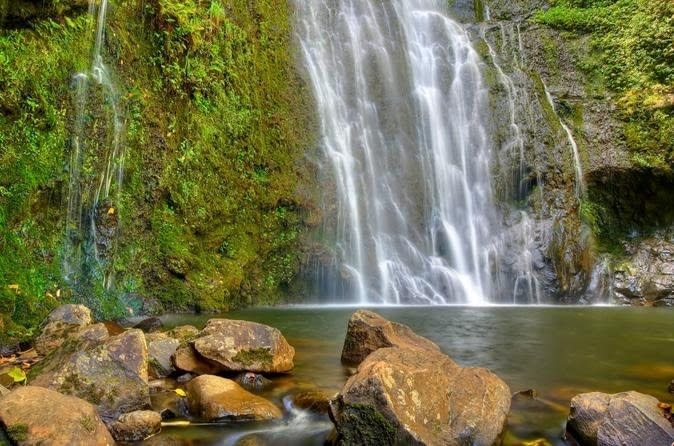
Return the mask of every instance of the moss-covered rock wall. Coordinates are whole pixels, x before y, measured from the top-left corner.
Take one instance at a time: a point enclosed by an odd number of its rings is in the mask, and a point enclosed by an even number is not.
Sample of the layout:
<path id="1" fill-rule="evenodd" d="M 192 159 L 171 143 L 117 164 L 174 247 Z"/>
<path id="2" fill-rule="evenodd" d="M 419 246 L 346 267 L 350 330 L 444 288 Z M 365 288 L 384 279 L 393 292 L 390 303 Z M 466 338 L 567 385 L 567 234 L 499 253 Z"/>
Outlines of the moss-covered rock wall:
<path id="1" fill-rule="evenodd" d="M 61 266 L 65 236 L 64 225 L 73 114 L 72 76 L 90 66 L 93 19 L 87 15 L 87 3 L 78 0 L 20 1 L 0 0 L 0 265 L 0 308 L 6 335 L 21 336 L 53 306 L 67 300 L 85 301 L 105 318 L 154 306 L 166 309 L 216 311 L 249 304 L 278 302 L 299 268 L 299 239 L 305 228 L 304 209 L 311 207 L 312 175 L 307 156 L 314 145 L 311 97 L 296 70 L 290 4 L 285 0 L 186 0 L 111 0 L 102 55 L 116 82 L 124 127 L 125 166 L 122 193 L 109 204 L 120 216 L 120 236 L 114 258 L 107 259 L 117 278 L 111 291 L 99 286 L 67 287 L 62 278 Z M 87 117 L 94 147 L 105 145 L 105 120 L 96 118 L 95 99 Z M 104 155 L 90 153 L 82 173 L 82 183 L 93 183 Z M 105 98 L 97 99 L 100 110 L 105 108 Z"/>

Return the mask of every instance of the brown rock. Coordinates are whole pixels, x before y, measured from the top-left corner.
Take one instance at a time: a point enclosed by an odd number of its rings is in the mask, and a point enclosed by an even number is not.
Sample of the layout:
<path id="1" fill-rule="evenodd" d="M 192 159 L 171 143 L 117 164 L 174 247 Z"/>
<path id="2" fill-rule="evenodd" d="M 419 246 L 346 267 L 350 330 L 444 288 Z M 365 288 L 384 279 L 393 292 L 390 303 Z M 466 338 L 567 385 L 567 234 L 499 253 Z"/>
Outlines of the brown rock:
<path id="1" fill-rule="evenodd" d="M 574 397 L 571 401 L 570 413 L 567 423 L 567 432 L 583 445 L 590 446 L 596 445 L 607 446 L 640 445 L 671 445 L 674 441 L 674 426 L 665 418 L 656 398 L 636 392 L 631 391 L 613 395 L 597 392 L 581 394 Z"/>
<path id="2" fill-rule="evenodd" d="M 353 444 L 378 446 L 404 444 L 427 445 L 491 445 L 497 443 L 504 428 L 511 401 L 511 395 L 508 386 L 489 370 L 478 368 L 462 368 L 441 352 L 425 348 L 404 348 L 394 347 L 377 350 L 370 354 L 360 366 L 357 374 L 349 379 L 338 397 L 331 405 L 331 416 L 337 428 L 337 443 L 341 445 Z"/>
<path id="3" fill-rule="evenodd" d="M 115 440 L 119 441 L 128 442 L 141 441 L 159 432 L 160 432 L 162 419 L 159 413 L 152 411 L 145 410 L 143 411 L 136 411 L 122 415 L 116 422 L 111 423 L 110 430 Z"/>
<path id="4" fill-rule="evenodd" d="M 107 420 L 116 420 L 121 414 L 149 407 L 148 366 L 147 348 L 144 335 L 140 330 L 132 329 L 92 347 L 83 342 L 67 343 L 57 352 L 38 364 L 35 377 L 30 381 L 33 385 L 45 387 L 82 398 L 97 406 L 100 415 Z"/>
<path id="5" fill-rule="evenodd" d="M 248 371 L 260 373 L 281 373 L 290 371 L 293 367 L 294 348 L 290 346 L 279 330 L 265 325 L 252 322 L 222 319 L 211 319 L 198 338 L 194 340 L 194 348 L 202 356 L 222 365 L 225 371 Z"/>
<path id="6" fill-rule="evenodd" d="M 353 314 L 349 322 L 346 336 L 342 353 L 342 361 L 347 364 L 355 365 L 359 364 L 371 353 L 379 348 L 394 347 L 403 347 L 420 348 L 439 351 L 439 347 L 431 341 L 416 334 L 407 326 L 389 321 L 374 312 L 363 310 L 359 310 Z"/>
<path id="7" fill-rule="evenodd" d="M 99 417 L 94 406 L 85 401 L 75 397 L 63 395 L 57 392 L 45 388 L 30 386 L 20 387 L 0 399 L 0 424 L 4 425 L 12 441 L 19 445 L 38 445 L 49 446 L 72 445 L 93 446 L 114 445 L 114 441 Z"/>
<path id="8" fill-rule="evenodd" d="M 45 324 L 40 334 L 35 341 L 35 348 L 39 355 L 46 355 L 55 349 L 61 346 L 66 339 L 71 335 L 79 331 L 92 323 L 91 311 L 86 307 L 82 305 L 69 304 L 59 307 L 52 311 L 43 324 Z"/>
<path id="9" fill-rule="evenodd" d="M 166 333 L 169 337 L 177 339 L 182 342 L 187 342 L 192 340 L 198 336 L 201 331 L 195 327 L 191 325 L 184 325 L 175 327 L 167 332 Z"/>
<path id="10" fill-rule="evenodd" d="M 190 344 L 179 346 L 172 358 L 173 363 L 177 369 L 188 372 L 200 375 L 205 374 L 215 374 L 220 372 L 224 369 L 221 365 L 211 362 L 197 353 Z"/>
<path id="11" fill-rule="evenodd" d="M 330 401 L 334 394 L 329 394 L 326 392 L 319 389 L 309 389 L 305 390 L 302 390 L 291 396 L 292 405 L 297 408 L 320 414 L 328 414 L 330 406 Z"/>
<path id="12" fill-rule="evenodd" d="M 181 342 L 176 339 L 171 338 L 164 334 L 158 333 L 146 334 L 146 339 L 148 348 L 149 366 L 149 374 L 154 378 L 161 378 L 169 376 L 176 371 L 175 367 L 171 359 Z"/>
<path id="13" fill-rule="evenodd" d="M 280 409 L 266 399 L 250 393 L 231 380 L 211 375 L 203 375 L 196 378 L 186 385 L 188 396 L 188 404 L 190 412 L 201 419 L 208 421 L 228 420 L 237 421 L 269 420 L 282 418 L 282 413 Z"/>

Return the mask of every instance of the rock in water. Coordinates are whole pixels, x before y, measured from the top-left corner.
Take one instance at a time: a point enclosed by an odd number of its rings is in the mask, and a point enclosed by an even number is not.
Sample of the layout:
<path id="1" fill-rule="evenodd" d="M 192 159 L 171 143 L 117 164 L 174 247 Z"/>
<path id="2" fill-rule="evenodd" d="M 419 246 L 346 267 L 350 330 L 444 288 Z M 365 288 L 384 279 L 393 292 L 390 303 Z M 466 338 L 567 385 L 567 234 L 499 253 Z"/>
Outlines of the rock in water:
<path id="1" fill-rule="evenodd" d="M 369 355 L 360 366 L 357 373 L 349 379 L 338 397 L 331 403 L 331 417 L 336 426 L 338 445 L 369 445 L 376 446 L 406 444 L 425 445 L 464 445 L 487 446 L 497 443 L 504 428 L 511 401 L 510 390 L 506 384 L 490 371 L 480 368 L 462 368 L 445 355 L 433 349 L 392 347 L 379 349 Z"/>
<path id="2" fill-rule="evenodd" d="M 75 397 L 63 395 L 57 392 L 39 387 L 27 386 L 18 388 L 6 396 L 0 399 L 0 424 L 4 425 L 8 434 L 13 442 L 19 445 L 71 445 L 94 446 L 115 445 L 114 441 L 99 417 L 94 406 L 83 400 Z"/>
<path id="3" fill-rule="evenodd" d="M 439 351 L 439 347 L 431 341 L 416 334 L 407 326 L 389 321 L 374 312 L 363 310 L 359 310 L 353 314 L 349 321 L 342 353 L 342 362 L 349 364 L 356 365 L 360 363 L 371 353 L 379 348 L 394 347 L 403 347 L 422 348 Z"/>
<path id="4" fill-rule="evenodd" d="M 269 401 L 245 390 L 232 380 L 210 375 L 203 375 L 194 379 L 187 384 L 188 402 L 190 413 L 206 421 L 217 421 L 221 420 L 240 421 L 269 420 L 282 418 L 282 411 Z"/>
<path id="5" fill-rule="evenodd" d="M 225 371 L 247 371 L 259 373 L 284 373 L 293 369 L 294 348 L 290 346 L 279 330 L 265 325 L 252 322 L 222 319 L 211 319 L 193 343 L 195 350 L 202 356 L 222 365 Z"/>
<path id="6" fill-rule="evenodd" d="M 140 322 L 133 327 L 141 330 L 146 333 L 152 333 L 160 331 L 163 327 L 163 322 L 157 317 L 151 317 L 146 319 L 145 319 Z"/>
<path id="7" fill-rule="evenodd" d="M 164 334 L 160 333 L 146 334 L 146 340 L 148 349 L 149 363 L 149 371 L 151 376 L 155 378 L 161 378 L 169 376 L 176 371 L 175 367 L 171 359 L 175 354 L 180 344 L 179 340 L 171 338 Z"/>
<path id="8" fill-rule="evenodd" d="M 197 353 L 192 345 L 188 344 L 185 344 L 178 347 L 176 351 L 172 357 L 172 361 L 176 368 L 179 370 L 196 374 L 216 374 L 223 371 L 223 367 L 219 364 L 202 357 L 199 353 Z"/>
<path id="9" fill-rule="evenodd" d="M 64 340 L 73 334 L 92 323 L 91 311 L 86 307 L 82 305 L 68 304 L 59 307 L 52 311 L 44 323 L 44 327 L 35 342 L 35 348 L 38 354 L 42 355 L 46 355 L 63 344 Z"/>
<path id="10" fill-rule="evenodd" d="M 612 395 L 596 392 L 577 395 L 571 400 L 569 417 L 567 421 L 567 432 L 584 446 L 626 446 L 657 445 L 670 446 L 674 441 L 674 428 L 658 406 L 658 400 L 654 397 L 631 391 Z"/>
<path id="11" fill-rule="evenodd" d="M 146 411 L 136 411 L 122 415 L 116 422 L 111 423 L 110 430 L 116 441 L 130 442 L 141 441 L 159 432 L 161 428 L 162 417 L 158 412 L 144 410 Z"/>
<path id="12" fill-rule="evenodd" d="M 261 391 L 273 383 L 268 379 L 262 375 L 251 372 L 246 372 L 240 374 L 236 376 L 235 381 L 240 385 L 247 390 L 252 391 Z"/>
<path id="13" fill-rule="evenodd" d="M 123 413 L 146 408 L 150 406 L 148 379 L 148 353 L 144 335 L 140 330 L 132 329 L 104 341 L 92 347 L 80 342 L 67 343 L 60 349 L 45 359 L 36 370 L 37 375 L 30 381 L 33 385 L 45 387 L 82 398 L 97 406 L 100 415 L 107 421 L 114 421 Z"/>

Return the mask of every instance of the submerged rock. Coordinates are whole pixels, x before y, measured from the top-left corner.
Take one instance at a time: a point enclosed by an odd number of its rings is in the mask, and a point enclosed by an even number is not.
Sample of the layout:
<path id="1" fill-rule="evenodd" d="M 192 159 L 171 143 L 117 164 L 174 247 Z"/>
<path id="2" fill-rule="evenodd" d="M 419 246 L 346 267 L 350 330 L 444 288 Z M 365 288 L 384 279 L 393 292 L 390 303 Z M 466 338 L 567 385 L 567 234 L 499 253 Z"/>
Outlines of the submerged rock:
<path id="1" fill-rule="evenodd" d="M 405 444 L 428 445 L 492 445 L 497 443 L 504 428 L 511 401 L 511 395 L 508 386 L 490 371 L 480 368 L 463 368 L 440 352 L 423 348 L 405 348 L 393 347 L 376 350 L 359 366 L 358 373 L 349 379 L 338 397 L 331 404 L 331 415 L 337 430 L 337 444 L 344 445 L 358 444 L 375 446 Z"/>
<path id="2" fill-rule="evenodd" d="M 439 351 L 439 347 L 431 341 L 416 334 L 407 326 L 389 321 L 374 312 L 363 310 L 359 310 L 353 314 L 349 321 L 342 353 L 342 362 L 349 364 L 359 364 L 371 353 L 379 348 L 392 347 L 402 347 L 421 348 Z"/>
<path id="3" fill-rule="evenodd" d="M 100 415 L 107 420 L 116 420 L 121 414 L 149 407 L 148 366 L 147 348 L 144 335 L 140 330 L 133 329 L 110 338 L 94 346 L 78 341 L 66 344 L 58 351 L 48 357 L 40 364 L 31 383 L 37 386 L 45 387 L 82 398 L 97 406 Z"/>
<path id="4" fill-rule="evenodd" d="M 244 388 L 250 391 L 260 391 L 272 384 L 272 381 L 259 374 L 251 372 L 246 372 L 240 374 L 236 376 L 235 381 Z"/>
<path id="5" fill-rule="evenodd" d="M 210 375 L 202 375 L 189 382 L 186 387 L 188 395 L 188 404 L 190 412 L 197 417 L 206 421 L 217 421 L 221 420 L 240 421 L 269 420 L 282 418 L 282 411 L 268 400 L 248 392 L 232 380 Z"/>
<path id="6" fill-rule="evenodd" d="M 0 424 L 6 427 L 6 432 L 14 443 L 20 445 L 71 445 L 94 446 L 115 445 L 114 440 L 99 417 L 94 406 L 83 400 L 75 397 L 63 395 L 55 391 L 35 386 L 27 386 L 18 388 L 0 399 Z"/>
<path id="7" fill-rule="evenodd" d="M 613 395 L 597 392 L 581 394 L 576 396 L 571 400 L 569 417 L 567 421 L 567 432 L 583 446 L 663 445 L 671 445 L 674 441 L 674 428 L 663 412 L 658 406 L 659 402 L 656 398 L 636 392 L 632 391 Z"/>
<path id="8" fill-rule="evenodd" d="M 195 349 L 200 355 L 221 365 L 225 371 L 247 371 L 261 373 L 281 373 L 290 371 L 294 366 L 293 361 L 295 350 L 288 343 L 279 330 L 265 325 L 252 322 L 222 319 L 211 319 L 193 343 Z"/>
<path id="9" fill-rule="evenodd" d="M 161 430 L 161 426 L 162 418 L 160 414 L 156 412 L 147 410 L 137 411 L 121 415 L 116 422 L 111 423 L 110 430 L 116 441 L 130 442 L 141 441 L 157 433 Z"/>
<path id="10" fill-rule="evenodd" d="M 159 331 L 163 328 L 163 322 L 157 317 L 151 317 L 146 319 L 145 319 L 138 323 L 133 327 L 141 330 L 146 333 L 153 333 Z"/>
<path id="11" fill-rule="evenodd" d="M 90 309 L 82 305 L 68 304 L 59 307 L 51 312 L 45 321 L 44 326 L 40 334 L 35 341 L 35 349 L 39 355 L 46 355 L 55 349 L 61 346 L 68 337 L 75 334 L 85 327 L 90 325 L 92 321 L 91 313 Z"/>

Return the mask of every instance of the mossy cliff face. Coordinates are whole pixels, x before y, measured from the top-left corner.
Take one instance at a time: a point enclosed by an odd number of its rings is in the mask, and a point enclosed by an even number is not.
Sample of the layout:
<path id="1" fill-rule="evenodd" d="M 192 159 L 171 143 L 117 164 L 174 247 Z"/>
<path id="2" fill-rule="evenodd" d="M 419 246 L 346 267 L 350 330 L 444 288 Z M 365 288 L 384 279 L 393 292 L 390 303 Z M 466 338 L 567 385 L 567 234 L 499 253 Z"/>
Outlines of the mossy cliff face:
<path id="1" fill-rule="evenodd" d="M 35 325 L 56 303 L 72 298 L 85 301 L 103 316 L 113 316 L 126 308 L 140 310 L 144 301 L 158 300 L 165 309 L 222 310 L 242 305 L 277 302 L 299 268 L 299 238 L 305 228 L 304 209 L 310 206 L 311 170 L 304 158 L 314 145 L 311 98 L 296 71 L 289 1 L 134 0 L 110 2 L 103 55 L 120 92 L 120 107 L 124 112 L 124 144 L 126 151 L 124 182 L 120 198 L 108 203 L 122 219 L 116 256 L 108 260 L 117 280 L 111 293 L 94 286 L 74 297 L 63 283 L 61 269 L 68 179 L 67 162 L 71 148 L 69 137 L 74 122 L 71 77 L 91 65 L 91 22 L 82 1 L 0 2 L 0 80 L 0 252 L 0 307 L 9 336 L 25 335 L 21 328 Z M 94 106 L 104 109 L 106 100 L 94 94 L 88 118 L 94 143 L 104 145 L 106 132 Z M 93 154 L 83 170 L 83 183 L 94 181 L 102 157 Z"/>

